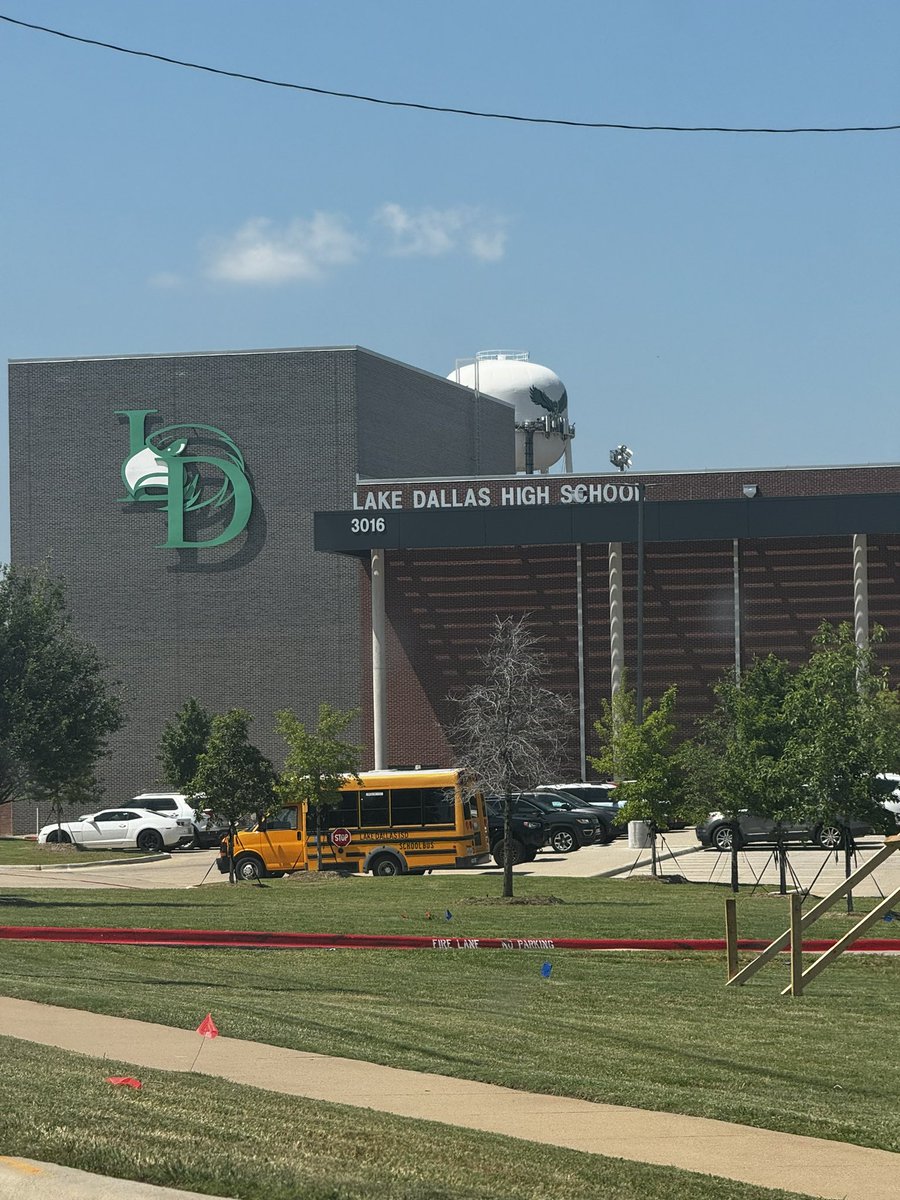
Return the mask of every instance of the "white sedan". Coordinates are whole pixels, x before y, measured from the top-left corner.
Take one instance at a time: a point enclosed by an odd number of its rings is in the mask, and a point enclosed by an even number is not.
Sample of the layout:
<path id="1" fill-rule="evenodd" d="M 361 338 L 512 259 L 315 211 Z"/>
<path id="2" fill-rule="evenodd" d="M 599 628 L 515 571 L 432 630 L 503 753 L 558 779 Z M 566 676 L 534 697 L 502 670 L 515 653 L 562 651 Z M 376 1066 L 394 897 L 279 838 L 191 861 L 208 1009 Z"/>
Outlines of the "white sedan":
<path id="1" fill-rule="evenodd" d="M 38 843 L 73 843 L 86 849 L 136 849 L 146 852 L 156 852 L 166 848 L 172 848 L 193 836 L 189 821 L 171 819 L 145 809 L 131 808 L 127 809 L 109 809 L 93 814 L 84 815 L 75 820 L 56 822 L 44 826 L 38 833 Z"/>

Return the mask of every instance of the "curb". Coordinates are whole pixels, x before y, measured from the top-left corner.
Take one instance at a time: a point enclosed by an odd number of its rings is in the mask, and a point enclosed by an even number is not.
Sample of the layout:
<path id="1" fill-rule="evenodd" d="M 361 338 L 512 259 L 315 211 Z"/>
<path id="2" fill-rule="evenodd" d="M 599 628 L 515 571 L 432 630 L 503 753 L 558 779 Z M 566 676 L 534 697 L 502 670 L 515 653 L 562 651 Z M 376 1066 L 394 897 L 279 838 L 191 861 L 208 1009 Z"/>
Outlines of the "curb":
<path id="1" fill-rule="evenodd" d="M 162 852 L 157 854 L 124 859 L 106 860 L 100 863 L 83 862 L 53 865 L 37 864 L 0 864 L 0 872 L 5 869 L 12 869 L 16 871 L 39 871 L 75 870 L 87 868 L 99 869 L 105 867 L 112 867 L 145 863 L 166 860 L 173 856 L 168 852 Z M 91 854 L 90 850 L 84 853 Z"/>
<path id="2" fill-rule="evenodd" d="M 0 940 L 155 946 L 194 948 L 205 947 L 251 949 L 324 949 L 533 950 L 592 950 L 725 951 L 725 939 L 695 938 L 683 939 L 661 938 L 657 939 L 613 938 L 597 939 L 536 937 L 516 938 L 442 937 L 438 936 L 305 933 L 258 931 L 147 929 L 95 927 L 0 926 Z M 900 952 L 900 938 L 860 939 L 846 950 Z M 809 939 L 802 944 L 805 952 L 819 952 L 832 948 L 835 939 Z M 738 950 L 759 951 L 770 945 L 767 939 L 740 939 Z"/>

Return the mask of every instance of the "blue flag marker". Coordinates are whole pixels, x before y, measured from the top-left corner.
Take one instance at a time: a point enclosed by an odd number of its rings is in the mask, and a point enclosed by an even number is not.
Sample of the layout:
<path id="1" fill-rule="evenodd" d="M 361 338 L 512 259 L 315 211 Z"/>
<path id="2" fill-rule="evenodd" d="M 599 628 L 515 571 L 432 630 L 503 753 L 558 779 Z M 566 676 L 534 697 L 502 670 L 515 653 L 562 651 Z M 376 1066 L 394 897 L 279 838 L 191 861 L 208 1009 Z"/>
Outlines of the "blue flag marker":
<path id="1" fill-rule="evenodd" d="M 545 961 L 541 968 L 541 975 L 545 980 L 549 979 L 552 969 L 552 965 L 550 961 Z"/>
<path id="2" fill-rule="evenodd" d="M 445 920 L 450 921 L 452 918 L 452 914 L 449 909 L 445 911 Z"/>
<path id="3" fill-rule="evenodd" d="M 893 921 L 895 917 L 893 912 L 889 911 L 884 915 L 883 920 L 889 923 Z"/>

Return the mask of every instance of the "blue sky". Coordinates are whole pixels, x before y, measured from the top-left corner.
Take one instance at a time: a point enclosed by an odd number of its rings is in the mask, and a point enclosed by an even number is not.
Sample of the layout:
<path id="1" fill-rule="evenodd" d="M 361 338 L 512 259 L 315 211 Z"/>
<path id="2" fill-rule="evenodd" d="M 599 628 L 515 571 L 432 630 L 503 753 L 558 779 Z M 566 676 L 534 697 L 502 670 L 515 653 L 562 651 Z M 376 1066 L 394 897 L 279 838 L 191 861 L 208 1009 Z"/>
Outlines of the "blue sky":
<path id="1" fill-rule="evenodd" d="M 650 471 L 898 461 L 900 133 L 790 136 L 636 133 L 540 127 L 391 109 L 263 87 L 116 54 L 0 23 L 0 163 L 0 358 L 359 344 L 443 375 L 478 350 L 518 349 L 557 371 L 569 391 L 576 471 L 607 470 L 610 446 L 629 443 L 636 468 Z M 422 0 L 0 0 L 0 13 L 85 36 L 229 69 L 322 87 L 436 104 L 590 120 L 694 125 L 848 125 L 900 123 L 900 6 L 893 0 L 614 0 L 426 3 Z M 0 494 L 0 559 L 9 555 L 5 487 Z"/>

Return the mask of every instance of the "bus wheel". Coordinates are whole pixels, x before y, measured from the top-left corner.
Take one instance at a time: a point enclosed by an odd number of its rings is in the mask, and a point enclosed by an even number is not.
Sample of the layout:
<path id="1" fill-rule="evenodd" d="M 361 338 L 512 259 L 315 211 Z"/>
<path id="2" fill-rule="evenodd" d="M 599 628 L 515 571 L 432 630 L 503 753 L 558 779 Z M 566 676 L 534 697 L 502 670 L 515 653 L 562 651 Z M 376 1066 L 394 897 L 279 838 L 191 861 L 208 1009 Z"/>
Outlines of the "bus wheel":
<path id="1" fill-rule="evenodd" d="M 264 864 L 261 859 L 254 855 L 241 855 L 236 858 L 234 868 L 237 879 L 253 881 L 259 879 L 265 872 Z"/>
<path id="2" fill-rule="evenodd" d="M 390 855 L 382 855 L 375 858 L 370 865 L 370 871 L 374 876 L 385 877 L 391 877 L 399 875 L 403 872 L 399 860 Z"/>

